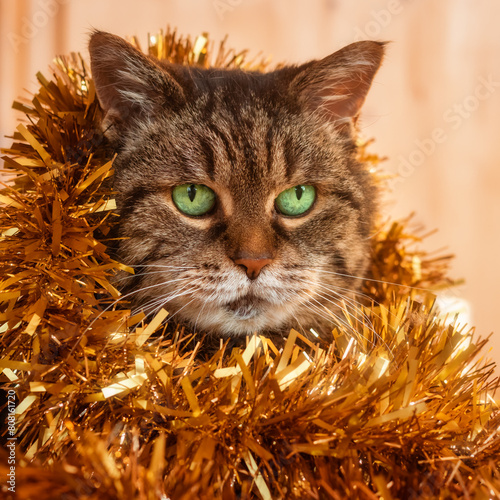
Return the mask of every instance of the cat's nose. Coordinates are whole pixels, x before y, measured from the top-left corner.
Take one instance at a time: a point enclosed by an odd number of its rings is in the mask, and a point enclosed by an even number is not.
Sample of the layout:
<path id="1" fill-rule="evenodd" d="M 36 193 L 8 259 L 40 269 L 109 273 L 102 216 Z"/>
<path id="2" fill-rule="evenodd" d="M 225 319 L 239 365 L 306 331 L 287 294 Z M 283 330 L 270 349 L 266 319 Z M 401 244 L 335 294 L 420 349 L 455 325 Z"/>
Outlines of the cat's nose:
<path id="1" fill-rule="evenodd" d="M 253 280 L 257 278 L 262 268 L 271 263 L 274 260 L 270 258 L 238 258 L 234 259 L 234 263 L 238 265 L 242 266 L 246 268 L 246 273 L 249 279 Z"/>

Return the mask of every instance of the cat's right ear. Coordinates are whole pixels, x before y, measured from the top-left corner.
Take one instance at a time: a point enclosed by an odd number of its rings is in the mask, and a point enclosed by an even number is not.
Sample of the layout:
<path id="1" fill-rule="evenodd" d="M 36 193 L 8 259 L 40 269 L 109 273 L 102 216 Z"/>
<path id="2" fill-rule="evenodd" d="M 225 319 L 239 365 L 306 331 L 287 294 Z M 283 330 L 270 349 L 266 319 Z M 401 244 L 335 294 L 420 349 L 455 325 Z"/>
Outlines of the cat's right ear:
<path id="1" fill-rule="evenodd" d="M 167 71 L 130 44 L 121 38 L 106 32 L 96 31 L 90 37 L 89 48 L 92 74 L 98 98 L 105 115 L 105 125 L 113 125 L 118 129 L 129 126 L 132 122 L 146 120 L 157 110 L 166 106 L 177 107 L 185 102 L 185 96 L 182 88 L 179 84 Z"/>
<path id="2" fill-rule="evenodd" d="M 345 123 L 357 117 L 383 57 L 385 43 L 373 41 L 362 41 L 353 43 L 330 55 L 320 60 L 310 62 L 298 68 L 300 71 L 291 83 L 291 89 L 298 97 L 300 103 L 308 111 L 321 117 L 331 123 Z"/>

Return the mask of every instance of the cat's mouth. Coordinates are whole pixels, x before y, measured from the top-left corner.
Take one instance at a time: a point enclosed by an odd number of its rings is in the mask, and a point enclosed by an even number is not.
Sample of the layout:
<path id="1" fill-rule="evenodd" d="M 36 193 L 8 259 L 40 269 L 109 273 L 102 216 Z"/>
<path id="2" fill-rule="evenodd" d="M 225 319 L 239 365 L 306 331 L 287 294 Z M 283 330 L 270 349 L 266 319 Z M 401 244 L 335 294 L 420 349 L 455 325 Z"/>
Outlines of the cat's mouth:
<path id="1" fill-rule="evenodd" d="M 238 319 L 243 320 L 251 319 L 255 317 L 261 313 L 264 305 L 265 305 L 265 301 L 259 298 L 252 295 L 247 295 L 234 301 L 228 303 L 223 307 L 227 310 L 234 314 Z"/>

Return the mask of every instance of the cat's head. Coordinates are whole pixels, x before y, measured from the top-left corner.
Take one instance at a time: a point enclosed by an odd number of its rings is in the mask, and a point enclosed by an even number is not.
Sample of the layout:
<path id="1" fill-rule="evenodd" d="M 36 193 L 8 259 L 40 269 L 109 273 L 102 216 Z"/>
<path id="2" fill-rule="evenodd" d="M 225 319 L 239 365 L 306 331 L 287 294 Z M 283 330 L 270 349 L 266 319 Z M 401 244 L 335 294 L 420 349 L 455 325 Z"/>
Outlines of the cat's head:
<path id="1" fill-rule="evenodd" d="M 353 126 L 383 55 L 383 43 L 367 41 L 352 44 L 325 58 L 263 74 L 236 70 L 204 69 L 167 64 L 147 57 L 117 36 L 95 31 L 90 42 L 91 65 L 97 93 L 104 114 L 103 127 L 119 154 L 115 162 L 115 187 L 121 218 L 120 259 L 137 269 L 127 288 L 136 305 L 149 313 L 163 306 L 175 318 L 199 330 L 231 335 L 325 325 L 345 296 L 358 287 L 369 258 L 369 239 L 375 211 L 376 191 L 367 169 L 357 161 Z"/>

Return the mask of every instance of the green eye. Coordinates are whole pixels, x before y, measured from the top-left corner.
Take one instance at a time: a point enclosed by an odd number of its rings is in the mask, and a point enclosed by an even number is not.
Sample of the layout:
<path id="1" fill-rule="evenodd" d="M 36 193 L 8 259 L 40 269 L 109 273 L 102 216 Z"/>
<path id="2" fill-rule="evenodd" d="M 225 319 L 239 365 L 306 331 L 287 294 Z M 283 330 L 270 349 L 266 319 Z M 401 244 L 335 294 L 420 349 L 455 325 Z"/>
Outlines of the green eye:
<path id="1" fill-rule="evenodd" d="M 276 207 L 281 214 L 288 216 L 298 216 L 304 214 L 314 203 L 316 195 L 316 191 L 314 187 L 309 185 L 298 185 L 281 192 L 276 199 L 275 202 Z"/>
<path id="2" fill-rule="evenodd" d="M 192 216 L 198 216 L 206 214 L 212 209 L 215 204 L 215 195 L 214 191 L 205 185 L 197 184 L 185 184 L 174 187 L 172 194 L 172 198 L 177 208 L 184 214 Z"/>

